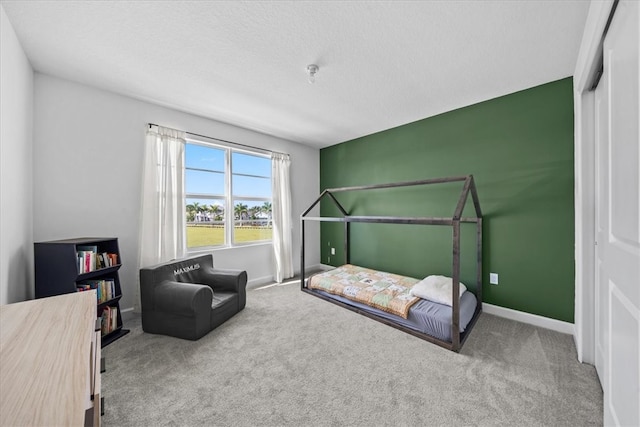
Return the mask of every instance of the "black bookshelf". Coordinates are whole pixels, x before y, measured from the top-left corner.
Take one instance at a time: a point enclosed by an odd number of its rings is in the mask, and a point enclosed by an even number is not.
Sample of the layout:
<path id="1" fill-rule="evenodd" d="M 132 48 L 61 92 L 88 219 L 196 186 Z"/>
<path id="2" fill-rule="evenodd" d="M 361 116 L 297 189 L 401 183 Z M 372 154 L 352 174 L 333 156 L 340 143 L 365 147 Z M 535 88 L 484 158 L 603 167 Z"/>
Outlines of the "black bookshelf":
<path id="1" fill-rule="evenodd" d="M 116 327 L 101 337 L 102 348 L 130 332 L 128 329 L 124 329 L 119 304 L 122 294 L 118 271 L 122 265 L 120 255 L 117 238 L 77 238 L 71 239 L 34 243 L 35 285 L 35 298 L 41 298 L 63 294 L 77 292 L 77 285 L 88 281 L 105 280 L 114 281 L 114 291 L 111 299 L 103 302 L 97 302 L 97 317 L 101 317 L 104 311 L 108 307 L 116 308 Z M 118 261 L 113 265 L 92 269 L 93 266 L 85 271 L 78 260 L 78 252 L 85 247 L 95 247 L 97 254 L 106 253 L 115 255 Z"/>

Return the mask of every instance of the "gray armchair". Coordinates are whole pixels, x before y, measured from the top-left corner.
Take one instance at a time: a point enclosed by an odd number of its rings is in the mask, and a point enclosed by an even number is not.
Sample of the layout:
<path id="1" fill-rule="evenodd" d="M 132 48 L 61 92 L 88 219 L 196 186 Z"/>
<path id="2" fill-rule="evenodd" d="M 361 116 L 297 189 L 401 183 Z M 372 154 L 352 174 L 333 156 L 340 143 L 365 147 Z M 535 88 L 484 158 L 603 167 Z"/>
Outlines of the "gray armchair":
<path id="1" fill-rule="evenodd" d="M 214 269 L 212 254 L 179 260 L 140 269 L 140 287 L 143 330 L 148 333 L 161 334 L 192 340 L 198 339 L 226 321 L 245 307 L 247 276 L 246 271 Z"/>

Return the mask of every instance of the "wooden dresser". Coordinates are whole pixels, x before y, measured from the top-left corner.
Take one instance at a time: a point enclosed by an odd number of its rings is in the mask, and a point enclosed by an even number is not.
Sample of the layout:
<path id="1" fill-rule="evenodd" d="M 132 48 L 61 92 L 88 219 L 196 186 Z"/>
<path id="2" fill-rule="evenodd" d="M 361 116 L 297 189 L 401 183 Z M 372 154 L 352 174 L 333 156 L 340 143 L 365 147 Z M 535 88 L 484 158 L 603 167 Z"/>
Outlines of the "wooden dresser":
<path id="1" fill-rule="evenodd" d="M 25 426 L 60 425 L 69 426 L 100 425 L 100 330 L 96 331 L 96 291 L 88 291 L 45 298 L 0 306 L 0 426 Z"/>

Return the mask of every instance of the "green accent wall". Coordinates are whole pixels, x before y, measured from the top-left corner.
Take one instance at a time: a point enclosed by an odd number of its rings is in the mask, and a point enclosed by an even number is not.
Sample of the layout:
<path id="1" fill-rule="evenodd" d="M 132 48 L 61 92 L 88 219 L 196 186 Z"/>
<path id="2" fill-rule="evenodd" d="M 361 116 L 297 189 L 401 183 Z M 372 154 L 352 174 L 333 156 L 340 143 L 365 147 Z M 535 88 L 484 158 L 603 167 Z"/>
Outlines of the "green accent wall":
<path id="1" fill-rule="evenodd" d="M 483 300 L 487 303 L 572 323 L 574 319 L 574 224 L 573 101 L 572 78 L 567 78 L 322 149 L 320 153 L 320 189 L 474 174 L 484 219 L 483 234 Z M 432 274 L 451 275 L 451 227 L 433 226 L 371 224 L 351 224 L 351 263 L 419 278 Z M 351 215 L 452 216 L 462 184 L 444 184 L 434 186 L 338 193 L 337 198 Z M 344 263 L 344 224 L 324 222 L 321 226 L 321 263 L 339 266 Z M 475 230 L 473 225 L 462 225 L 461 281 L 471 289 L 475 288 Z M 322 216 L 337 216 L 338 212 L 327 197 L 321 204 Z M 499 273 L 499 285 L 489 285 L 489 272 Z M 472 213 L 472 203 L 470 198 L 464 212 Z"/>

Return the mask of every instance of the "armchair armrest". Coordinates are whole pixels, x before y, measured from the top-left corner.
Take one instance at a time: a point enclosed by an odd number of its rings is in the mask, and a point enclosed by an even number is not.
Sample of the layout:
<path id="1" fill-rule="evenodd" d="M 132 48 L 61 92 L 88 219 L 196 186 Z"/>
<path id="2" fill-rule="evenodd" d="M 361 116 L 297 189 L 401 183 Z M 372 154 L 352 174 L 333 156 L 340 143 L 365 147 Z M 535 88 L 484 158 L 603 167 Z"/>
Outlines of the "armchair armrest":
<path id="1" fill-rule="evenodd" d="M 200 283 L 208 285 L 215 291 L 240 292 L 246 288 L 247 278 L 246 271 L 234 270 L 224 270 L 212 268 L 208 268 L 203 270 L 200 275 Z"/>
<path id="2" fill-rule="evenodd" d="M 204 285 L 184 283 L 165 280 L 155 287 L 153 298 L 156 311 L 181 315 L 190 315 L 202 313 L 207 317 L 211 307 L 213 296 L 212 289 L 208 286 Z"/>
<path id="3" fill-rule="evenodd" d="M 222 270 L 209 267 L 200 272 L 200 282 L 209 286 L 215 291 L 222 292 L 232 292 L 238 294 L 238 310 L 242 310 L 246 304 L 246 293 L 247 275 L 246 271 L 234 270 Z"/>

